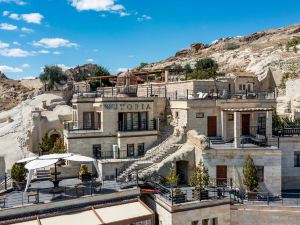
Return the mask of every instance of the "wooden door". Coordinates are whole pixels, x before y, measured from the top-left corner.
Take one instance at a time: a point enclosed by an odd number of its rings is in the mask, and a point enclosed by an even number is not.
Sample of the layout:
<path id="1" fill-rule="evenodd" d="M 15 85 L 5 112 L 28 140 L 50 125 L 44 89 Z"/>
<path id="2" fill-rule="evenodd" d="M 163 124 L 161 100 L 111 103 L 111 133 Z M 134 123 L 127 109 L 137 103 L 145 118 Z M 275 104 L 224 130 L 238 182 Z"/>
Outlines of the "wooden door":
<path id="1" fill-rule="evenodd" d="M 207 136 L 210 137 L 216 137 L 217 135 L 217 117 L 215 116 L 208 116 L 207 119 Z"/>
<path id="2" fill-rule="evenodd" d="M 216 177 L 217 181 L 216 179 L 217 186 L 222 186 L 227 184 L 227 166 L 225 165 L 217 165 L 216 168 Z"/>
<path id="3" fill-rule="evenodd" d="M 250 114 L 242 114 L 242 135 L 250 135 Z"/>

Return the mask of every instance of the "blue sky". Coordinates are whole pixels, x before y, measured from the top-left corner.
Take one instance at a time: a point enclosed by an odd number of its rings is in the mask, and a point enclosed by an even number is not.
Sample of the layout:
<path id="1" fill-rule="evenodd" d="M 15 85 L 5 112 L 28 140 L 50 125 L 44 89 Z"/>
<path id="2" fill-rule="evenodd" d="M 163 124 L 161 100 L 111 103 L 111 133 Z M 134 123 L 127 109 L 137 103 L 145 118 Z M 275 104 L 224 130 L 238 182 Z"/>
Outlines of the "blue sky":
<path id="1" fill-rule="evenodd" d="M 152 62 L 167 58 L 179 50 L 187 47 L 194 42 L 210 43 L 218 38 L 245 35 L 258 31 L 271 28 L 280 27 L 300 22 L 300 1 L 292 0 L 261 0 L 255 0 L 243 2 L 235 0 L 229 1 L 217 0 L 213 1 L 193 0 L 186 0 L 182 1 L 176 0 L 0 0 L 0 69 L 11 78 L 18 79 L 30 76 L 38 76 L 44 65 L 60 64 L 64 67 L 70 67 L 90 62 L 102 65 L 108 68 L 113 74 L 122 68 L 132 68 L 142 62 Z"/>

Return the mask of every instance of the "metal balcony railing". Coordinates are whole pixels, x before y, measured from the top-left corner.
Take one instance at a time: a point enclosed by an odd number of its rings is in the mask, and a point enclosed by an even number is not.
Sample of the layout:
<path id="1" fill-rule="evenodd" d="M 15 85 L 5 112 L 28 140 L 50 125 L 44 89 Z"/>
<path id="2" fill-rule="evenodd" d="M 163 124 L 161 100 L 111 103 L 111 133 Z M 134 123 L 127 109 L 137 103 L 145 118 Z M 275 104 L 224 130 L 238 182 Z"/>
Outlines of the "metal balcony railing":
<path id="1" fill-rule="evenodd" d="M 64 129 L 68 131 L 72 131 L 87 130 L 101 130 L 102 128 L 102 123 L 96 122 L 83 122 L 75 121 L 72 121 L 68 122 L 64 122 Z"/>
<path id="2" fill-rule="evenodd" d="M 140 131 L 148 131 L 157 130 L 157 125 L 156 120 L 150 120 L 149 122 L 147 121 L 142 121 L 134 123 L 129 124 L 125 124 L 121 122 L 119 122 L 118 132 L 119 131 L 123 132 Z"/>

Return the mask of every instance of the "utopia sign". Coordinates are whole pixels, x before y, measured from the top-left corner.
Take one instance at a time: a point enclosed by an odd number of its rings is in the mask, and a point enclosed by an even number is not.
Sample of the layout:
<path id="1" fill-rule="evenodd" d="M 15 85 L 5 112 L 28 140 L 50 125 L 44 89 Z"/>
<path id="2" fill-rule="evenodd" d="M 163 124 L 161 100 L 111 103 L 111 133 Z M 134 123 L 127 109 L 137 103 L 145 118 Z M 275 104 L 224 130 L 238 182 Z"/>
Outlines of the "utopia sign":
<path id="1" fill-rule="evenodd" d="M 148 103 L 104 103 L 103 105 L 106 110 L 149 110 L 151 109 L 151 105 Z"/>

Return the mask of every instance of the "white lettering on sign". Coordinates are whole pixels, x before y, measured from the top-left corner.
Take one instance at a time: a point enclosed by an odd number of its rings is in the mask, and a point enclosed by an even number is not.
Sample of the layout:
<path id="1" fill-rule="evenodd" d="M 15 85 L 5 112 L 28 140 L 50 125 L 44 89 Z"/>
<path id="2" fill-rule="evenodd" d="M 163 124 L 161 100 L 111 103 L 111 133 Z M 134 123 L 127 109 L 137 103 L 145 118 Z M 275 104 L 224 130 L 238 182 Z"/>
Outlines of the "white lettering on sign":
<path id="1" fill-rule="evenodd" d="M 151 110 L 151 105 L 148 103 L 136 103 L 132 104 L 130 103 L 126 104 L 122 103 L 104 103 L 103 105 L 106 110 L 121 110 L 121 111 L 125 109 L 130 110 Z"/>

